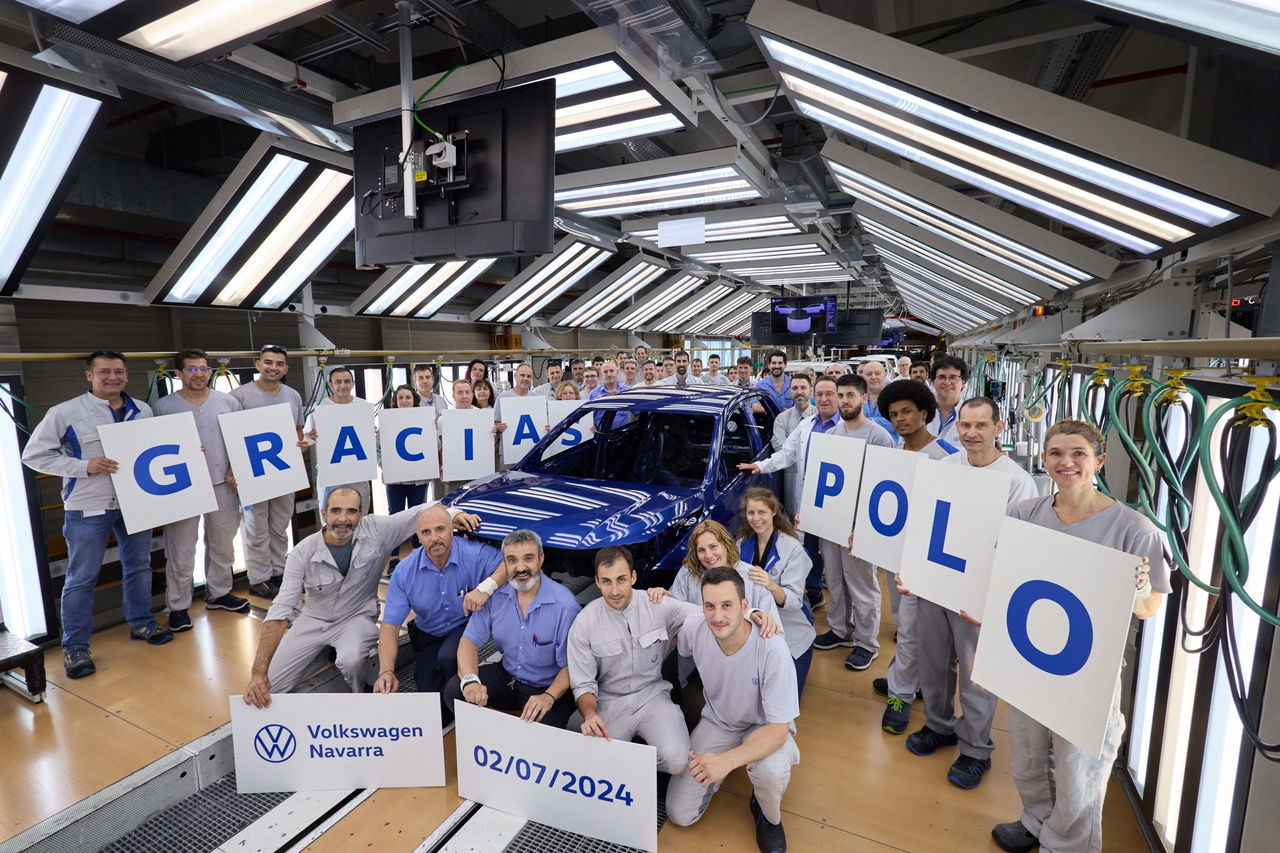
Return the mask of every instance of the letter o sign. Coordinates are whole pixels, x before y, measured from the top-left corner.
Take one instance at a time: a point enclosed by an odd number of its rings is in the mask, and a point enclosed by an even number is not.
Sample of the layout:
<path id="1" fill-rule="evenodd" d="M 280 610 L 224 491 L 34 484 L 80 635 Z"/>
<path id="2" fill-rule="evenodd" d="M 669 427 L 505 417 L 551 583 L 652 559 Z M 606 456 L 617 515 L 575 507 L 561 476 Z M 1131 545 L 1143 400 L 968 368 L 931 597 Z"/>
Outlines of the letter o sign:
<path id="1" fill-rule="evenodd" d="M 1014 647 L 1029 663 L 1052 675 L 1069 676 L 1079 671 L 1087 662 L 1091 654 L 1094 634 L 1091 618 L 1086 607 L 1078 597 L 1061 585 L 1046 580 L 1032 580 L 1024 583 L 1015 590 L 1010 598 L 1006 614 L 1006 624 L 1009 638 Z M 1068 636 L 1064 647 L 1055 654 L 1046 653 L 1033 644 L 1026 631 L 1031 607 L 1040 600 L 1051 601 L 1063 609 L 1068 619 Z"/>

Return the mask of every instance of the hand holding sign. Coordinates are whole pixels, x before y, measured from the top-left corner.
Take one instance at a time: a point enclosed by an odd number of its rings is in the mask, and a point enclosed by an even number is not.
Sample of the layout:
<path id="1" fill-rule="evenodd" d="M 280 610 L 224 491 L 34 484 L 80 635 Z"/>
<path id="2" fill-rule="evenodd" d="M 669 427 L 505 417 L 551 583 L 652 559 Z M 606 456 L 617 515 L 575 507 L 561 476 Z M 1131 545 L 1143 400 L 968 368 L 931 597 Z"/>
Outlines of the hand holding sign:
<path id="1" fill-rule="evenodd" d="M 305 462 L 298 444 L 293 411 L 287 403 L 219 415 L 219 421 L 232 473 L 242 506 L 250 506 L 309 486 Z"/>
<path id="2" fill-rule="evenodd" d="M 863 439 L 818 433 L 810 436 L 802 492 L 799 509 L 805 520 L 805 531 L 841 545 L 848 541 L 857 504 L 865 451 L 868 444 Z"/>
<path id="3" fill-rule="evenodd" d="M 548 419 L 548 408 L 547 399 L 539 394 L 523 397 L 514 396 L 502 398 L 502 410 L 504 421 L 511 427 L 502 432 L 502 443 L 503 463 L 508 464 L 515 464 L 545 435 L 545 425 Z"/>
<path id="4" fill-rule="evenodd" d="M 318 406 L 312 415 L 316 433 L 317 486 L 322 488 L 372 480 L 377 476 L 377 464 L 375 452 L 374 407 L 361 399 L 350 403 Z"/>
<path id="5" fill-rule="evenodd" d="M 102 425 L 97 430 L 106 456 L 99 464 L 104 470 L 119 460 L 111 476 L 126 528 L 130 534 L 217 510 L 217 500 L 203 455 L 194 417 L 189 411 L 177 414 Z"/>
<path id="6" fill-rule="evenodd" d="M 440 469 L 437 448 L 436 416 L 433 408 L 427 407 L 383 409 L 378 416 L 383 481 L 389 484 L 431 480 L 439 477 Z"/>

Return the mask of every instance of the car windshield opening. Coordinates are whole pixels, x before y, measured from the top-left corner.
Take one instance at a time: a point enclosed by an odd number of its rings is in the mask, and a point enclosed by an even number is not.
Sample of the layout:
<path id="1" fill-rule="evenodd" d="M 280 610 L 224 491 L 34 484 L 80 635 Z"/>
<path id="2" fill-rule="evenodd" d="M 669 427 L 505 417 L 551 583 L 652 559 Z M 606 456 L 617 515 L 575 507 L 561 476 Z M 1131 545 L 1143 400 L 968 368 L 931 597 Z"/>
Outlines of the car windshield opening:
<path id="1" fill-rule="evenodd" d="M 527 472 L 657 486 L 695 488 L 704 483 L 715 434 L 716 419 L 712 415 L 663 411 L 634 413 L 603 411 L 596 426 L 593 440 L 551 456 L 532 454 L 520 466 Z"/>

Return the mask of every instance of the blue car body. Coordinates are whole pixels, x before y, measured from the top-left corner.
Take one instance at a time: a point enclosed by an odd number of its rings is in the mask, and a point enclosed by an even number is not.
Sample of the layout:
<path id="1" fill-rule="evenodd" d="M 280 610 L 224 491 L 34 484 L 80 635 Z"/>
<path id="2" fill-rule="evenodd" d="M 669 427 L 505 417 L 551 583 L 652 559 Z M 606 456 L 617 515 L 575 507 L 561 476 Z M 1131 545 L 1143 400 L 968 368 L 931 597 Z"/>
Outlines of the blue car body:
<path id="1" fill-rule="evenodd" d="M 609 545 L 626 545 L 633 551 L 637 571 L 649 582 L 669 582 L 685 555 L 689 529 L 708 518 L 734 528 L 746 490 L 757 485 L 779 491 L 778 474 L 754 474 L 736 469 L 739 462 L 758 461 L 770 455 L 776 404 L 759 390 L 708 386 L 685 389 L 663 386 L 634 388 L 584 403 L 573 415 L 557 425 L 513 468 L 472 482 L 447 496 L 443 502 L 482 517 L 477 536 L 496 542 L 515 529 L 531 529 L 540 535 L 547 553 L 546 569 L 590 576 L 595 551 Z"/>

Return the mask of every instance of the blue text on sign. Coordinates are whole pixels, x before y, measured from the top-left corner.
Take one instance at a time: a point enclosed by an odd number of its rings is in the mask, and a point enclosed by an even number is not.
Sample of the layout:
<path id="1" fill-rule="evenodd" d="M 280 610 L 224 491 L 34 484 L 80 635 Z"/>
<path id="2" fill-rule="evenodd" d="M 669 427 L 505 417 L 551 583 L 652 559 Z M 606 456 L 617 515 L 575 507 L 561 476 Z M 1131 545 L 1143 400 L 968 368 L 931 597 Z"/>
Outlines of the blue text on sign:
<path id="1" fill-rule="evenodd" d="M 1069 676 L 1079 671 L 1088 661 L 1092 651 L 1094 631 L 1088 609 L 1076 595 L 1061 585 L 1045 580 L 1029 580 L 1020 585 L 1010 597 L 1006 615 L 1007 630 L 1012 646 L 1033 666 L 1052 675 Z M 1068 619 L 1068 638 L 1062 650 L 1053 654 L 1047 653 L 1036 647 L 1028 636 L 1027 627 L 1031 607 L 1040 600 L 1048 600 L 1062 608 Z"/>
<path id="2" fill-rule="evenodd" d="M 175 494 L 191 486 L 192 482 L 189 471 L 185 463 L 180 463 L 162 467 L 161 472 L 171 478 L 166 482 L 160 482 L 152 476 L 151 463 L 161 456 L 177 456 L 180 451 L 179 445 L 172 444 L 154 446 L 143 451 L 136 458 L 133 469 L 134 478 L 142 490 L 150 494 L 160 496 Z"/>

